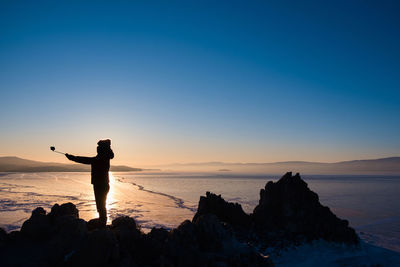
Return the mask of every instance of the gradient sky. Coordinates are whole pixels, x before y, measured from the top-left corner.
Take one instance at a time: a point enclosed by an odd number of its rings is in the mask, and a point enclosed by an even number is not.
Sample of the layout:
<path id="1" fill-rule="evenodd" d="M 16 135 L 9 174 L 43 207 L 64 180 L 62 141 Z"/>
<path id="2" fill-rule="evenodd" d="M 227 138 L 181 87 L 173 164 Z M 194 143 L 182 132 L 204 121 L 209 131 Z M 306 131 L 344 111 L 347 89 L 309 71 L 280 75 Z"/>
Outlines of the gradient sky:
<path id="1" fill-rule="evenodd" d="M 60 150 L 74 154 L 94 155 L 97 139 L 111 137 L 116 157 L 113 163 L 140 166 L 161 163 L 206 161 L 249 162 L 264 162 L 294 160 L 332 161 L 400 155 L 400 1 L 374 1 L 255 1 L 160 1 L 108 1 L 10 1 L 0 3 L 0 156 L 13 155 L 36 160 L 66 162 L 65 158 L 50 151 L 49 146 L 54 145 Z"/>

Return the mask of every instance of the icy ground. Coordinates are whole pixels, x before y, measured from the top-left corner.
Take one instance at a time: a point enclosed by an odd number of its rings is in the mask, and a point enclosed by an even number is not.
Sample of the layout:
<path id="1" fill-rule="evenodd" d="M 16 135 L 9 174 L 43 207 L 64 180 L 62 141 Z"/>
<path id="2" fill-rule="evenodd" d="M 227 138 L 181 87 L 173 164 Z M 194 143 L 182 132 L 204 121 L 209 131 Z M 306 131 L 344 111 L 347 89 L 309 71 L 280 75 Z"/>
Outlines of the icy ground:
<path id="1" fill-rule="evenodd" d="M 361 244 L 357 247 L 350 247 L 343 245 L 321 241 L 316 241 L 310 244 L 306 244 L 285 250 L 280 250 L 276 252 L 268 248 L 265 252 L 266 256 L 269 254 L 276 267 L 297 266 L 320 266 L 327 267 L 350 266 L 383 266 L 385 267 L 400 266 L 400 253 L 380 247 L 375 246 L 361 241 Z"/>

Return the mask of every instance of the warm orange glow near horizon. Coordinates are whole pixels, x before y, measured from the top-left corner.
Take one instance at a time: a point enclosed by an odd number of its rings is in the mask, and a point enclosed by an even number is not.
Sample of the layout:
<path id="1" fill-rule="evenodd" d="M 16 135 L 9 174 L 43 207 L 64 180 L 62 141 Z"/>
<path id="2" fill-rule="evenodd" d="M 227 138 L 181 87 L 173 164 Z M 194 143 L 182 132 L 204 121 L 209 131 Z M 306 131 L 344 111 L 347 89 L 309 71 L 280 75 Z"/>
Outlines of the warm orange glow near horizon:
<path id="1" fill-rule="evenodd" d="M 125 149 L 118 146 L 112 146 L 115 156 L 110 165 L 124 165 L 132 167 L 143 168 L 154 166 L 159 166 L 168 164 L 183 163 L 210 162 L 243 163 L 266 163 L 288 161 L 302 161 L 325 162 L 329 163 L 350 160 L 369 159 L 389 157 L 399 155 L 394 150 L 393 153 L 382 153 L 373 150 L 362 153 L 355 150 L 347 149 L 344 154 L 332 148 L 308 147 L 306 145 L 296 144 L 291 147 L 284 145 L 279 148 L 275 144 L 274 146 L 256 149 L 252 146 L 236 145 L 229 148 L 205 144 L 202 146 L 179 146 L 174 144 L 156 148 L 151 146 L 147 147 L 143 144 L 135 147 L 132 144 Z M 14 147 L 14 148 L 3 147 L 0 153 L 0 157 L 10 156 L 14 156 L 30 160 L 68 164 L 74 164 L 62 155 L 56 154 L 48 149 L 48 146 L 38 147 L 34 144 L 32 147 L 24 146 L 25 150 Z M 61 151 L 80 156 L 96 156 L 95 147 L 97 146 L 92 142 L 89 144 L 69 144 L 57 147 Z"/>

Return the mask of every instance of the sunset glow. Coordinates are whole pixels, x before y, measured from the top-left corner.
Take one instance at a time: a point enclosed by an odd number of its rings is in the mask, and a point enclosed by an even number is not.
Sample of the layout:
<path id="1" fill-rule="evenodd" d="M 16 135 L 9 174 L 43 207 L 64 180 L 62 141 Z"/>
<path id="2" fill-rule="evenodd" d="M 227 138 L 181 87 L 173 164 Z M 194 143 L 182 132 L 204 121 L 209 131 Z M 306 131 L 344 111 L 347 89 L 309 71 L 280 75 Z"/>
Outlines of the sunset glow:
<path id="1" fill-rule="evenodd" d="M 0 106 L 0 122 L 3 126 L 0 135 L 0 156 L 16 156 L 35 160 L 66 163 L 65 159 L 49 151 L 50 144 L 72 154 L 91 156 L 95 154 L 95 144 L 99 139 L 111 138 L 116 156 L 112 163 L 138 167 L 155 166 L 168 163 L 223 161 L 228 162 L 270 162 L 296 160 L 328 162 L 358 159 L 387 157 L 399 154 L 400 79 L 398 74 L 400 38 L 398 33 L 399 19 L 396 7 L 355 2 L 344 5 L 331 3 L 317 4 L 312 12 L 307 5 L 289 5 L 278 2 L 274 4 L 214 3 L 211 9 L 206 3 L 196 4 L 190 1 L 172 8 L 166 1 L 154 6 L 147 3 L 129 2 L 117 5 L 80 3 L 71 8 L 66 1 L 44 9 L 32 1 L 20 6 L 13 0 L 2 5 L 1 14 L 0 79 L 2 83 Z"/>

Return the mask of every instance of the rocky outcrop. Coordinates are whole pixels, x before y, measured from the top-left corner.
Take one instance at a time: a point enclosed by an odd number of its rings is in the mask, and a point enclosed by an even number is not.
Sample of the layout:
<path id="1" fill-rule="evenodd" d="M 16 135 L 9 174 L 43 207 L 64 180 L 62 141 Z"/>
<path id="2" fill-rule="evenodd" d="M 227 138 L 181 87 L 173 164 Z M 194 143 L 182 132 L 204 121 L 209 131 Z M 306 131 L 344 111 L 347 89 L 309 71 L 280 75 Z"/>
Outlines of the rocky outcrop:
<path id="1" fill-rule="evenodd" d="M 46 216 L 46 212 L 43 208 L 39 207 L 32 211 L 32 215 L 31 216 L 28 220 L 24 222 L 21 228 L 21 234 L 22 234 L 34 240 L 38 240 L 47 238 L 50 234 L 51 230 L 50 227 L 51 227 L 50 223 L 49 218 L 50 217 Z"/>
<path id="2" fill-rule="evenodd" d="M 5 230 L 1 228 L 0 229 L 0 249 L 2 249 L 8 242 L 9 238 Z"/>
<path id="3" fill-rule="evenodd" d="M 231 226 L 223 223 L 213 214 L 205 214 L 196 217 L 192 223 L 188 220 L 184 222 L 177 228 L 171 231 L 167 244 L 167 249 L 173 256 L 173 264 L 177 266 L 271 266 L 272 262 L 267 258 L 260 255 L 256 250 L 245 243 L 239 242 L 234 235 Z"/>
<path id="4" fill-rule="evenodd" d="M 212 214 L 217 215 L 218 219 L 231 225 L 235 227 L 241 226 L 242 227 L 248 227 L 250 223 L 250 216 L 244 212 L 240 204 L 227 202 L 219 195 L 214 194 L 206 191 L 206 196 L 201 196 L 196 214 L 194 216 L 193 221 L 195 221 L 201 216 L 205 214 Z"/>
<path id="5" fill-rule="evenodd" d="M 293 176 L 291 172 L 287 172 L 279 181 L 275 182 L 270 181 L 266 184 L 265 189 L 261 189 L 259 203 L 255 208 L 252 214 L 248 215 L 244 213 L 240 205 L 226 202 L 220 196 L 207 192 L 206 197 L 201 197 L 199 204 L 198 211 L 193 218 L 206 214 L 214 214 L 223 222 L 230 224 L 235 231 L 235 235 L 242 241 L 255 243 L 265 245 L 275 245 L 278 243 L 285 243 L 289 244 L 320 239 L 342 243 L 351 244 L 358 244 L 358 238 L 354 230 L 348 226 L 348 221 L 340 219 L 333 214 L 328 207 L 323 206 L 320 204 L 318 195 L 309 189 L 306 182 L 302 180 L 299 174 Z"/>
<path id="6" fill-rule="evenodd" d="M 0 255 L 2 266 L 170 266 L 273 266 L 270 259 L 260 254 L 255 248 L 279 247 L 283 244 L 293 245 L 299 242 L 321 239 L 353 245 L 358 243 L 358 238 L 354 230 L 348 226 L 348 221 L 337 218 L 328 208 L 321 205 L 317 194 L 311 191 L 298 174 L 287 173 L 278 182 L 268 182 L 263 190 L 261 189 L 259 203 L 252 214 L 247 215 L 239 204 L 226 202 L 222 197 L 208 192 L 200 198 L 198 210 L 193 219 L 182 222 L 177 228 L 170 231 L 160 228 L 154 228 L 147 234 L 142 233 L 134 219 L 126 216 L 115 218 L 111 225 L 105 226 L 96 219 L 87 222 L 79 218 L 79 212 L 73 203 L 67 203 L 53 206 L 49 214 L 42 208 L 36 208 L 29 219 L 23 223 L 21 230 L 7 233 L 0 228 Z"/>
<path id="7" fill-rule="evenodd" d="M 321 205 L 317 194 L 309 189 L 307 183 L 302 179 L 298 173 L 293 176 L 291 172 L 287 172 L 280 180 L 275 183 L 270 181 L 266 184 L 265 189 L 261 189 L 259 205 L 256 206 L 251 216 L 256 232 L 263 236 L 271 236 L 270 233 L 276 233 L 275 238 L 283 238 L 294 241 L 323 239 L 329 241 L 340 242 L 350 244 L 354 244 L 358 243 L 358 238 L 354 230 L 350 228 L 347 220 L 339 219 L 336 215 L 331 212 L 329 208 Z"/>
<path id="8" fill-rule="evenodd" d="M 71 202 L 61 205 L 55 204 L 48 215 L 43 208 L 38 208 L 33 211 L 31 216 L 23 225 L 20 232 L 16 230 L 8 235 L 4 230 L 0 230 L 0 257 L 4 266 L 145 266 L 274 266 L 268 258 L 263 256 L 248 244 L 237 241 L 230 225 L 221 222 L 215 215 L 209 214 L 199 215 L 192 222 L 187 220 L 175 229 L 170 231 L 160 228 L 154 228 L 148 235 L 141 232 L 134 219 L 126 216 L 114 219 L 111 225 L 105 227 L 96 223 L 96 218 L 88 223 L 79 218 L 79 212 Z"/>

